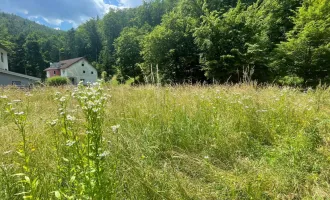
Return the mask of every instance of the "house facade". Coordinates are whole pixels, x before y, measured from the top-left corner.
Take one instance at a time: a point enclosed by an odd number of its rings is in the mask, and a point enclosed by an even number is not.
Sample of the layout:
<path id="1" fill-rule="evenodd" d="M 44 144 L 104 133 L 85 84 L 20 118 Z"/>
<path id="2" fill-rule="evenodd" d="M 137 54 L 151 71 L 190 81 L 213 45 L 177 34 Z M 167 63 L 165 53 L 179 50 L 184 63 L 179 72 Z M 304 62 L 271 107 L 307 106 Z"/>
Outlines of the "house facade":
<path id="1" fill-rule="evenodd" d="M 21 74 L 9 71 L 10 70 L 6 70 L 0 69 L 0 86 L 4 86 L 13 85 L 22 87 L 26 86 L 24 87 L 30 86 L 37 82 L 40 82 L 41 80 L 42 79 L 38 78 Z"/>
<path id="2" fill-rule="evenodd" d="M 29 86 L 38 81 L 42 81 L 40 80 L 42 79 L 34 77 L 17 73 L 9 71 L 8 64 L 8 50 L 4 46 L 0 44 L 0 86 L 16 85 L 17 86 Z"/>
<path id="3" fill-rule="evenodd" d="M 0 69 L 5 70 L 9 70 L 8 67 L 8 51 L 4 46 L 0 44 Z"/>
<path id="4" fill-rule="evenodd" d="M 88 62 L 85 58 L 81 57 L 80 58 L 76 58 L 68 60 L 64 60 L 57 63 L 51 63 L 49 68 L 45 70 L 47 74 L 47 78 L 50 78 L 55 76 L 59 76 L 66 77 L 70 80 L 72 84 L 77 84 L 82 81 L 84 84 L 96 82 L 98 78 L 98 74 L 96 69 L 90 64 Z"/>

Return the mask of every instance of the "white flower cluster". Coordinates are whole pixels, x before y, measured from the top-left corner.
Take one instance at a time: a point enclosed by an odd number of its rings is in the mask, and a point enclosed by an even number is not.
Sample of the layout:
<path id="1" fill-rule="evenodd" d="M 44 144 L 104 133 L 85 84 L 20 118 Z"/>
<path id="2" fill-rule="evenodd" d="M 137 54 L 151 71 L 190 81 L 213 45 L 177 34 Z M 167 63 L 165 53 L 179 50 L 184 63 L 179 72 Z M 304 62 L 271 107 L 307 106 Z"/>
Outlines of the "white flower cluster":
<path id="1" fill-rule="evenodd" d="M 76 119 L 74 116 L 68 115 L 66 116 L 68 121 L 75 121 Z"/>
<path id="2" fill-rule="evenodd" d="M 120 125 L 113 125 L 115 126 L 111 126 L 113 132 L 116 133 L 117 133 L 117 132 L 120 127 Z"/>
<path id="3" fill-rule="evenodd" d="M 90 113 L 88 114 L 94 113 L 100 117 L 103 112 L 105 104 L 107 100 L 108 96 L 104 94 L 104 91 L 102 85 L 98 82 L 91 85 L 90 83 L 87 87 L 80 85 L 79 85 L 72 95 L 73 97 L 77 99 L 81 107 L 85 113 L 85 114 Z"/>
<path id="4" fill-rule="evenodd" d="M 73 146 L 76 142 L 74 141 L 68 140 L 66 144 L 66 146 L 70 146 L 69 147 Z"/>
<path id="5" fill-rule="evenodd" d="M 49 124 L 53 127 L 58 123 L 58 119 L 54 119 L 56 120 L 52 120 Z"/>
<path id="6" fill-rule="evenodd" d="M 19 116 L 24 115 L 24 112 L 18 112 L 14 113 L 14 114 Z"/>

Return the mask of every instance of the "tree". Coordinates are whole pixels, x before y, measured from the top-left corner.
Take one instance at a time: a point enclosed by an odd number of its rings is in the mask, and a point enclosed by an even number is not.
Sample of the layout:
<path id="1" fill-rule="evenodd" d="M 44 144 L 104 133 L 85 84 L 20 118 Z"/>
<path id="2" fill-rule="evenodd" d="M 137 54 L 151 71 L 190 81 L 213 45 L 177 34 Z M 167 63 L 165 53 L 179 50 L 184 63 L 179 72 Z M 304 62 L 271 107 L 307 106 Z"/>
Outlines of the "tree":
<path id="1" fill-rule="evenodd" d="M 9 58 L 9 63 L 10 69 L 11 71 L 23 74 L 26 74 L 26 55 L 24 47 L 23 47 L 25 43 L 25 36 L 24 34 L 20 34 L 14 41 L 15 45 Z"/>
<path id="2" fill-rule="evenodd" d="M 222 15 L 219 11 L 209 11 L 206 5 L 204 9 L 205 16 L 202 17 L 202 23 L 200 27 L 196 29 L 194 34 L 196 43 L 202 52 L 202 62 L 206 77 L 211 80 L 216 80 L 222 82 L 224 82 L 230 79 L 236 82 L 239 80 L 237 71 L 250 64 L 245 61 L 245 53 L 247 52 L 248 44 L 247 46 L 248 39 L 252 37 L 252 31 L 245 24 L 245 16 L 240 14 L 245 10 L 245 6 L 239 3 L 235 8 L 231 9 L 226 13 Z"/>
<path id="3" fill-rule="evenodd" d="M 129 79 L 129 77 L 135 78 L 141 74 L 141 70 L 137 64 L 142 63 L 142 57 L 140 54 L 141 48 L 140 44 L 145 35 L 151 27 L 147 27 L 143 29 L 139 29 L 135 27 L 131 28 L 126 28 L 121 32 L 120 37 L 117 38 L 114 43 L 116 55 L 116 62 L 119 71 L 123 79 L 123 81 Z"/>
<path id="4" fill-rule="evenodd" d="M 144 71 L 148 71 L 151 72 L 150 67 L 152 66 L 159 66 L 159 72 L 162 76 L 163 82 L 168 82 L 181 83 L 187 81 L 197 81 L 203 79 L 199 64 L 199 53 L 194 43 L 193 32 L 196 22 L 193 18 L 181 16 L 180 12 L 172 11 L 164 16 L 162 24 L 154 29 L 151 33 L 147 35 L 143 41 L 143 47 L 142 54 L 145 61 L 144 66 Z"/>
<path id="5" fill-rule="evenodd" d="M 296 75 L 304 79 L 307 83 L 307 85 L 316 85 L 320 81 L 326 83 L 330 83 L 330 78 L 329 74 L 330 70 L 330 3 L 326 0 L 315 0 L 313 1 L 306 1 L 299 10 L 296 17 L 294 19 L 294 29 L 287 34 L 288 40 L 280 44 L 276 50 L 276 54 L 273 60 L 272 67 L 277 71 L 279 76 L 292 75 Z"/>
<path id="6" fill-rule="evenodd" d="M 24 47 L 26 54 L 26 61 L 27 59 L 26 67 L 26 71 L 25 71 L 27 75 L 35 76 L 43 78 L 45 77 L 44 69 L 46 69 L 47 63 L 45 63 L 41 54 L 37 35 L 34 33 L 27 35 L 26 41 L 24 45 Z"/>
<path id="7" fill-rule="evenodd" d="M 77 31 L 78 43 L 80 43 L 80 52 L 78 52 L 79 57 L 80 56 L 84 56 L 85 57 L 91 62 L 97 61 L 98 59 L 99 54 L 102 48 L 102 43 L 100 33 L 98 27 L 97 21 L 97 20 L 93 19 L 89 20 L 80 26 Z M 70 47 L 71 45 L 70 49 L 73 48 L 71 44 Z"/>

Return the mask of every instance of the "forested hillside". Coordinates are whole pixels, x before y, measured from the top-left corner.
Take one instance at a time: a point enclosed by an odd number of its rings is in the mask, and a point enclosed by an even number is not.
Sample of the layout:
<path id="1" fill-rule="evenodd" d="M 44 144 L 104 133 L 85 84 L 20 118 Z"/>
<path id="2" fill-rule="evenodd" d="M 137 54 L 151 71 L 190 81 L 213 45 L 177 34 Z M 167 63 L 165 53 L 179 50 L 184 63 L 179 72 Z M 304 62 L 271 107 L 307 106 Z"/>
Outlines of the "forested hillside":
<path id="1" fill-rule="evenodd" d="M 49 62 L 81 56 L 86 57 L 100 72 L 107 71 L 110 76 L 116 75 L 121 82 L 134 78 L 138 83 L 149 82 L 179 83 L 188 82 L 239 82 L 245 77 L 251 77 L 259 82 L 276 82 L 282 84 L 294 84 L 313 85 L 330 82 L 328 70 L 330 69 L 330 0 L 226 0 L 222 1 L 214 0 L 155 0 L 151 2 L 146 2 L 140 7 L 129 9 L 111 10 L 101 19 L 97 17 L 86 22 L 77 28 L 66 32 L 56 31 L 26 20 L 19 19 L 12 15 L 0 14 L 0 41 L 12 50 L 10 61 L 11 70 L 36 76 L 44 77 L 43 69 L 47 67 Z"/>

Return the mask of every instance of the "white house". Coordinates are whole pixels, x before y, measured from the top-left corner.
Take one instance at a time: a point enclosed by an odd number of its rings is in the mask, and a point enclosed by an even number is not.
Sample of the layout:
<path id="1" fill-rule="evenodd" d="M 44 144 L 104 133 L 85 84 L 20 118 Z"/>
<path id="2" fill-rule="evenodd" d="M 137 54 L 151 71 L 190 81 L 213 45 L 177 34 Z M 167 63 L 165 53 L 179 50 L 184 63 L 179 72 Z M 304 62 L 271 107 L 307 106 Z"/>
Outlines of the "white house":
<path id="1" fill-rule="evenodd" d="M 92 83 L 96 82 L 98 78 L 98 74 L 96 69 L 90 64 L 88 62 L 85 58 L 81 57 L 80 58 L 76 58 L 68 60 L 64 60 L 57 63 L 51 63 L 49 68 L 46 69 L 47 77 L 48 78 L 55 76 L 59 76 L 66 77 L 70 80 L 71 80 L 72 84 L 77 84 L 83 80 L 84 84 L 89 83 L 87 82 Z"/>
<path id="2" fill-rule="evenodd" d="M 34 77 L 17 73 L 9 71 L 8 64 L 8 51 L 6 47 L 1 44 L 0 45 L 0 86 L 17 85 L 15 86 L 23 87 L 21 86 L 25 87 L 33 85 L 36 81 L 37 82 L 42 80 L 39 78 Z"/>
<path id="3" fill-rule="evenodd" d="M 8 70 L 8 55 L 7 51 L 9 51 L 4 46 L 0 44 L 0 69 L 4 70 Z"/>

